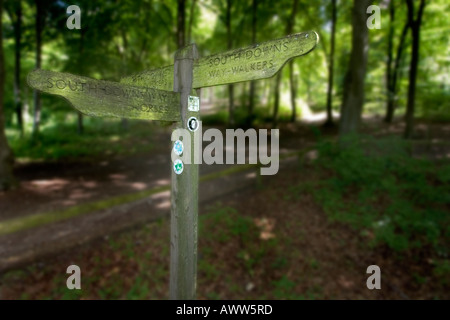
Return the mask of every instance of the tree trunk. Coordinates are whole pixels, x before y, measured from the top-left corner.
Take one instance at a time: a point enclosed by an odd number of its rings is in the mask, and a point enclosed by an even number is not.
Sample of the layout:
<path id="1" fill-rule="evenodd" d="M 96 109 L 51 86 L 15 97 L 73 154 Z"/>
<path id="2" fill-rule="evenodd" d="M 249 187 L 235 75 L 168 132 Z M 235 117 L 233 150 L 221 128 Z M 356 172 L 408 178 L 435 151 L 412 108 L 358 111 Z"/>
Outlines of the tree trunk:
<path id="1" fill-rule="evenodd" d="M 354 0 L 352 16 L 352 49 L 350 57 L 348 69 L 345 80 L 343 101 L 341 109 L 340 125 L 339 132 L 341 138 L 346 135 L 358 132 L 364 101 L 364 86 L 366 71 L 369 44 L 368 39 L 368 29 L 366 25 L 366 12 L 367 8 L 372 2 L 372 0 Z"/>
<path id="2" fill-rule="evenodd" d="M 408 18 L 409 24 L 411 28 L 412 34 L 412 48 L 409 79 L 407 108 L 405 118 L 406 122 L 406 126 L 404 134 L 404 138 L 411 138 L 413 133 L 414 121 L 415 101 L 416 85 L 418 65 L 419 60 L 420 40 L 420 30 L 422 18 L 423 13 L 425 5 L 425 1 L 421 0 L 417 17 L 418 18 L 414 19 L 414 6 L 412 0 L 407 0 L 408 12 Z"/>
<path id="3" fill-rule="evenodd" d="M 389 7 L 390 19 L 390 23 L 388 37 L 387 67 L 386 74 L 387 103 L 386 108 L 387 114 L 386 112 L 385 122 L 391 123 L 392 119 L 393 113 L 391 109 L 393 108 L 393 101 L 392 82 L 393 76 L 392 72 L 393 50 L 394 27 L 395 15 L 395 11 L 394 0 L 390 0 Z"/>
<path id="4" fill-rule="evenodd" d="M 77 126 L 77 131 L 78 135 L 82 135 L 84 132 L 83 117 L 83 113 L 82 115 L 79 111 L 78 114 L 78 115 L 77 119 L 78 117 Z"/>
<path id="5" fill-rule="evenodd" d="M 274 109 L 272 122 L 273 122 L 272 126 L 273 128 L 277 128 L 278 126 L 278 116 L 279 110 L 280 90 L 280 86 L 282 74 L 281 70 L 277 75 L 275 81 L 275 86 L 274 91 L 275 89 L 274 96 Z"/>
<path id="6" fill-rule="evenodd" d="M 396 105 L 395 106 L 397 95 L 397 82 L 400 65 L 401 60 L 404 46 L 404 44 L 409 26 L 408 21 L 404 26 L 397 49 L 396 58 L 395 57 L 394 67 L 391 74 L 391 81 L 387 83 L 389 84 L 388 93 L 388 98 L 386 114 L 385 121 L 387 123 L 391 123 L 393 119 Z"/>
<path id="7" fill-rule="evenodd" d="M 13 154 L 8 144 L 5 134 L 5 122 L 3 106 L 4 106 L 5 74 L 5 65 L 3 49 L 3 32 L 2 28 L 3 4 L 3 0 L 0 0 L 0 191 L 7 190 L 15 185 L 15 180 L 13 174 L 13 163 L 14 161 Z"/>
<path id="8" fill-rule="evenodd" d="M 291 117 L 291 121 L 295 123 L 296 115 L 296 90 L 294 78 L 294 74 L 293 61 L 290 61 L 289 66 L 289 72 L 290 76 L 289 78 L 290 82 L 291 94 L 291 104 L 292 110 Z M 276 81 L 275 88 L 274 107 L 273 122 L 273 126 L 275 129 L 278 125 L 279 102 L 280 96 L 279 92 L 282 75 L 281 70 L 277 76 Z M 290 17 L 287 22 L 285 33 L 288 35 L 292 33 L 295 23 L 295 17 L 297 13 L 298 0 L 294 0 L 292 8 Z"/>
<path id="9" fill-rule="evenodd" d="M 247 99 L 247 82 L 243 82 L 241 85 L 242 94 L 241 95 L 241 99 L 240 103 L 242 108 L 246 107 Z"/>
<path id="10" fill-rule="evenodd" d="M 332 0 L 332 18 L 331 41 L 331 45 L 328 68 L 329 68 L 328 88 L 327 93 L 327 119 L 324 126 L 333 126 L 332 105 L 333 78 L 334 74 L 334 64 L 335 42 L 336 25 L 337 15 L 336 0 Z"/>
<path id="11" fill-rule="evenodd" d="M 85 70 L 84 65 L 82 61 L 83 61 L 84 49 L 84 39 L 86 30 L 87 29 L 83 28 L 80 31 L 79 56 L 78 63 L 79 72 L 80 71 L 84 76 Z M 84 118 L 82 113 L 78 112 L 77 113 L 77 131 L 78 135 L 82 135 L 84 132 L 84 125 L 83 120 Z"/>
<path id="12" fill-rule="evenodd" d="M 226 14 L 226 18 L 227 40 L 227 47 L 228 49 L 232 49 L 232 43 L 231 22 L 231 14 L 232 0 L 227 0 Z M 233 84 L 229 84 L 228 88 L 229 94 L 229 112 L 228 125 L 233 127 L 234 123 L 234 88 Z"/>
<path id="13" fill-rule="evenodd" d="M 254 99 L 256 82 L 251 80 L 250 85 L 249 100 L 249 104 L 247 120 L 247 127 L 251 127 L 253 122 L 253 121 Z M 252 3 L 252 44 L 256 43 L 256 35 L 257 29 L 256 31 L 257 23 L 257 10 L 258 2 L 257 0 L 253 0 Z"/>
<path id="14" fill-rule="evenodd" d="M 179 49 L 185 46 L 185 0 L 178 0 L 177 21 L 177 45 L 178 49 Z"/>
<path id="15" fill-rule="evenodd" d="M 295 122 L 296 120 L 296 93 L 297 89 L 294 72 L 294 66 L 293 61 L 292 59 L 289 63 L 289 80 L 290 84 L 291 104 L 292 111 L 291 116 L 291 122 Z M 286 34 L 288 35 L 292 33 L 295 25 L 295 19 L 297 12 L 298 4 L 298 0 L 294 0 L 290 18 L 288 22 L 286 30 Z"/>
<path id="16" fill-rule="evenodd" d="M 187 38 L 188 40 L 188 44 L 190 44 L 192 40 L 192 33 L 193 23 L 194 19 L 195 11 L 196 0 L 191 0 L 190 14 L 189 19 L 188 30 L 188 34 Z"/>
<path id="17" fill-rule="evenodd" d="M 41 61 L 42 39 L 42 34 L 43 26 L 45 19 L 45 14 L 44 16 L 45 11 L 44 4 L 41 0 L 35 0 L 36 8 L 37 12 L 35 20 L 36 44 L 36 69 L 41 69 Z M 33 131 L 33 138 L 37 138 L 39 131 L 41 116 L 41 103 L 40 94 L 38 90 L 34 90 L 33 94 L 34 106 Z"/>
<path id="18" fill-rule="evenodd" d="M 22 7 L 21 0 L 17 0 L 14 4 L 13 10 L 8 10 L 8 13 L 13 24 L 14 29 L 15 49 L 15 53 L 14 55 L 15 59 L 14 82 L 14 97 L 15 109 L 17 120 L 18 125 L 20 132 L 22 138 L 24 133 L 23 122 L 23 117 L 21 93 L 20 73 L 21 67 L 21 48 L 22 26 Z"/>
<path id="19" fill-rule="evenodd" d="M 296 106 L 296 99 L 297 85 L 297 81 L 295 78 L 293 61 L 290 61 L 289 64 L 290 83 L 291 95 L 291 101 L 292 111 L 291 118 L 291 122 L 295 122 L 297 117 Z"/>

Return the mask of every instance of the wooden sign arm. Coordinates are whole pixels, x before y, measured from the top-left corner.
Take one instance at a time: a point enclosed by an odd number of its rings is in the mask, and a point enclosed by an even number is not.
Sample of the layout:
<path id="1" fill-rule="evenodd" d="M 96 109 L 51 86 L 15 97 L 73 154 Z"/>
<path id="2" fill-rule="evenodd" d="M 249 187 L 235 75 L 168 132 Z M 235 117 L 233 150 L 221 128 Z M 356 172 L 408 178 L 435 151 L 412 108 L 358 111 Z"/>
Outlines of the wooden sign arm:
<path id="1" fill-rule="evenodd" d="M 314 31 L 293 34 L 279 39 L 272 40 L 242 48 L 228 51 L 201 58 L 194 61 L 193 70 L 193 88 L 198 88 L 269 78 L 275 75 L 289 61 L 294 58 L 305 55 L 314 50 L 319 41 L 319 35 Z M 129 84 L 139 86 L 150 86 L 159 89 L 172 91 L 173 85 L 173 79 L 174 65 L 164 67 L 141 72 L 121 79 L 121 83 Z"/>
<path id="2" fill-rule="evenodd" d="M 110 81 L 98 80 L 70 74 L 37 69 L 28 74 L 27 81 L 32 88 L 48 93 L 61 96 L 67 100 L 71 105 L 82 113 L 90 116 L 105 117 L 116 117 L 134 119 L 158 120 L 169 121 L 179 121 L 180 115 L 179 105 L 180 103 L 180 94 L 172 91 L 165 91 L 139 86 L 134 86 Z"/>
<path id="3" fill-rule="evenodd" d="M 272 77 L 281 70 L 284 65 L 293 58 L 305 55 L 312 51 L 317 45 L 319 41 L 319 35 L 314 31 L 307 31 L 309 32 L 297 33 L 281 38 L 253 45 L 243 48 L 232 50 L 198 59 L 194 65 L 194 72 L 193 87 L 196 88 L 220 85 L 255 80 L 268 78 Z"/>

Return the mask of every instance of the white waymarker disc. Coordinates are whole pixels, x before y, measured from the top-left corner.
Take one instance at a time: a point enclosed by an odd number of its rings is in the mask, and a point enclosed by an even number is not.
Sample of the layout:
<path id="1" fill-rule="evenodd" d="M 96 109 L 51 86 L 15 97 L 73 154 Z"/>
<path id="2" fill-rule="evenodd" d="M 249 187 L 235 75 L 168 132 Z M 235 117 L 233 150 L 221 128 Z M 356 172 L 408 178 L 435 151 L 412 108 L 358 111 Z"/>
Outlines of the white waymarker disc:
<path id="1" fill-rule="evenodd" d="M 177 175 L 181 174 L 183 171 L 184 166 L 182 161 L 178 159 L 174 161 L 174 166 L 173 164 L 174 171 Z"/>
<path id="2" fill-rule="evenodd" d="M 178 140 L 174 143 L 173 149 L 174 153 L 179 156 L 183 153 L 184 147 L 182 141 Z"/>

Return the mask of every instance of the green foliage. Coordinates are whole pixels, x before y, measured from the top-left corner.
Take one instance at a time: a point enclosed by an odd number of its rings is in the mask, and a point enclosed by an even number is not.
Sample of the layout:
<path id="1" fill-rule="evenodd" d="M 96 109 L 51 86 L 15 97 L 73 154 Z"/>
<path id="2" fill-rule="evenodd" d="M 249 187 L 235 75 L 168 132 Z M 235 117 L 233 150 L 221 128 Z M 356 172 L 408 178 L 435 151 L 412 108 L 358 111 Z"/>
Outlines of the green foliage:
<path id="1" fill-rule="evenodd" d="M 222 125 L 228 123 L 228 118 L 229 114 L 228 110 L 224 106 L 217 111 L 212 114 L 203 115 L 201 119 L 205 125 Z M 270 108 L 262 106 L 258 106 L 253 113 L 253 124 L 256 126 L 271 122 L 273 116 L 273 112 Z M 234 110 L 234 127 L 239 128 L 245 128 L 247 122 L 248 112 L 246 108 L 240 107 Z M 283 106 L 280 110 L 279 117 L 279 122 L 289 122 L 291 115 L 291 109 Z M 301 111 L 298 107 L 297 114 L 300 118 L 301 114 Z"/>
<path id="2" fill-rule="evenodd" d="M 53 118 L 53 121 L 48 122 L 46 126 L 42 128 L 40 138 L 36 141 L 31 138 L 32 137 L 23 139 L 18 137 L 15 132 L 11 130 L 7 132 L 11 146 L 16 157 L 35 160 L 41 159 L 45 160 L 90 159 L 97 158 L 101 156 L 127 155 L 145 152 L 152 150 L 153 145 L 149 136 L 150 127 L 147 122 L 130 121 L 130 128 L 126 131 L 122 128 L 119 121 L 115 120 L 103 120 L 92 118 L 85 119 L 85 130 L 83 134 L 77 134 L 76 127 L 72 121 L 68 121 L 63 123 L 59 123 L 57 118 Z"/>
<path id="3" fill-rule="evenodd" d="M 443 285 L 450 285 L 450 261 L 448 260 L 440 260 L 435 262 L 435 268 L 434 266 L 433 273 L 442 280 L 441 281 Z"/>
<path id="4" fill-rule="evenodd" d="M 323 142 L 318 144 L 319 156 L 317 167 L 323 169 L 323 179 L 316 187 L 313 193 L 317 200 L 331 218 L 348 223 L 354 227 L 363 230 L 365 234 L 373 234 L 372 245 L 385 244 L 394 250 L 401 251 L 418 248 L 439 247 L 450 234 L 448 207 L 450 200 L 449 164 L 436 164 L 423 160 L 411 158 L 408 154 L 408 143 L 393 139 L 383 139 L 375 140 L 368 137 L 362 138 L 352 138 L 339 145 L 332 142 Z M 297 193 L 303 190 L 294 187 L 291 192 Z"/>
<path id="5" fill-rule="evenodd" d="M 260 230 L 255 223 L 250 217 L 240 215 L 234 208 L 228 207 L 223 207 L 219 205 L 208 214 L 201 216 L 200 223 L 200 230 L 199 234 L 203 237 L 207 237 L 212 241 L 217 241 L 224 245 L 234 241 L 237 245 L 235 252 L 236 256 L 250 275 L 253 273 L 254 268 L 269 256 L 273 255 L 277 243 L 276 239 L 265 240 L 260 238 Z"/>
<path id="6" fill-rule="evenodd" d="M 223 107 L 218 111 L 213 114 L 206 115 L 202 117 L 203 123 L 207 125 L 222 125 L 227 123 L 229 114 L 227 110 Z M 244 108 L 236 108 L 234 112 L 234 119 L 236 127 L 242 127 L 246 122 L 248 114 L 247 110 Z M 256 109 L 253 116 L 257 119 L 262 119 L 268 115 L 260 109 Z"/>
<path id="7" fill-rule="evenodd" d="M 426 90 L 421 91 L 419 96 L 417 100 L 419 103 L 420 108 L 419 109 L 418 116 L 435 121 L 450 121 L 450 106 L 448 102 L 450 98 L 450 90 L 446 89 L 445 86 L 439 83 L 435 83 L 427 87 Z"/>
<path id="8" fill-rule="evenodd" d="M 288 278 L 285 274 L 278 280 L 273 282 L 274 287 L 273 291 L 273 295 L 276 299 L 297 300 L 311 300 L 315 299 L 320 298 L 320 293 L 316 290 L 307 290 L 305 294 L 300 295 L 296 292 L 295 287 L 296 289 L 296 283 Z"/>
<path id="9" fill-rule="evenodd" d="M 140 300 L 147 299 L 150 294 L 150 289 L 148 285 L 147 278 L 146 280 L 144 276 L 137 276 L 135 280 L 133 285 L 129 291 L 126 295 L 126 299 L 129 300 Z"/>
<path id="10" fill-rule="evenodd" d="M 159 67 L 173 63 L 173 53 L 176 49 L 175 39 L 177 15 L 177 2 L 160 0 L 124 1 L 100 0 L 96 1 L 80 0 L 76 2 L 82 10 L 82 30 L 68 30 L 65 25 L 67 17 L 65 2 L 48 0 L 44 11 L 45 23 L 43 38 L 42 68 L 57 71 L 65 71 L 92 77 L 118 81 L 123 76 L 145 69 Z M 449 81 L 447 76 L 450 64 L 447 58 L 449 53 L 447 16 L 448 4 L 443 0 L 436 0 L 427 5 L 422 26 L 421 59 L 419 67 L 417 97 L 417 115 L 429 118 L 449 119 L 450 112 L 447 106 Z M 322 39 L 314 52 L 303 58 L 294 60 L 294 71 L 297 82 L 297 98 L 305 102 L 316 112 L 324 111 L 326 98 L 330 42 L 331 6 L 329 0 L 311 4 L 300 1 L 292 32 L 315 29 Z M 228 49 L 228 37 L 226 27 L 226 1 L 222 0 L 189 1 L 186 6 L 186 33 L 191 35 L 191 41 L 197 44 L 202 56 Z M 390 28 L 387 8 L 382 8 L 382 29 L 370 30 L 370 50 L 366 83 L 366 113 L 384 114 L 386 95 L 385 85 L 387 36 Z M 351 45 L 351 20 L 352 2 L 340 2 L 337 9 L 337 31 L 336 36 L 334 108 L 339 107 Z M 20 77 L 22 101 L 28 106 L 29 116 L 33 111 L 32 96 L 33 92 L 26 84 L 26 75 L 35 68 L 35 29 L 36 7 L 34 1 L 22 1 L 23 13 L 21 58 L 22 66 Z M 256 25 L 256 41 L 260 42 L 284 36 L 292 6 L 292 1 L 258 1 Z M 5 1 L 4 24 L 4 40 L 6 76 L 5 105 L 5 117 L 8 127 L 15 126 L 13 86 L 14 68 L 14 19 L 13 7 L 18 1 Z M 252 43 L 252 1 L 231 1 L 231 38 L 233 49 Z M 408 83 L 407 79 L 410 50 L 410 40 L 408 35 L 399 71 L 397 105 L 397 114 L 403 112 Z M 274 84 L 258 81 L 255 95 L 258 106 L 255 110 L 267 108 L 267 114 L 256 115 L 256 119 L 265 122 L 271 121 L 273 90 L 268 90 Z M 406 6 L 400 1 L 395 4 L 396 12 L 394 24 L 394 48 L 397 48 L 401 31 L 406 19 Z M 43 95 L 42 123 L 52 122 L 53 113 L 62 108 L 61 98 L 51 99 Z M 284 97 L 289 90 L 287 67 L 283 69 L 282 89 Z M 290 102 L 285 109 L 281 104 L 280 118 L 289 117 Z M 268 95 L 262 106 L 259 98 Z M 66 105 L 63 110 L 66 115 L 69 111 Z M 247 110 L 242 103 L 242 114 Z M 32 120 L 25 116 L 27 123 Z M 242 91 L 248 93 L 248 87 Z"/>

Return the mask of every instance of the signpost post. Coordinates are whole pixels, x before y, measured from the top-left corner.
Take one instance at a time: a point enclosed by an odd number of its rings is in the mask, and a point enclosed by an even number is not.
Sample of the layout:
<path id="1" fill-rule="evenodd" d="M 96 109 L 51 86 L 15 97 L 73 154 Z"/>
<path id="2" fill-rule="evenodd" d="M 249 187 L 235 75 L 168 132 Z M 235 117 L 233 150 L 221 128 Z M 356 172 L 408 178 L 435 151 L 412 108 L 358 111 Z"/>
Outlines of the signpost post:
<path id="1" fill-rule="evenodd" d="M 172 162 L 171 193 L 171 241 L 170 270 L 170 299 L 196 299 L 198 220 L 198 196 L 199 168 L 194 159 L 199 146 L 195 146 L 195 131 L 200 127 L 199 88 L 273 77 L 290 59 L 307 54 L 315 48 L 319 40 L 317 33 L 312 31 L 292 35 L 243 48 L 228 51 L 200 58 L 195 43 L 176 51 L 174 65 L 142 72 L 121 79 L 120 83 L 92 79 L 75 75 L 37 69 L 28 75 L 28 84 L 35 89 L 48 93 L 62 96 L 81 112 L 90 116 L 114 117 L 166 121 L 176 122 L 176 128 L 186 129 L 190 138 L 185 141 L 177 140 L 173 143 L 172 152 L 177 156 L 184 154 L 191 158 L 188 164 L 177 158 Z"/>
<path id="2" fill-rule="evenodd" d="M 198 56 L 196 44 L 181 49 L 175 54 L 174 77 L 174 83 L 173 90 L 181 94 L 180 112 L 181 116 L 177 127 L 185 129 L 190 135 L 189 145 L 184 141 L 184 149 L 189 148 L 190 164 L 183 164 L 183 170 L 179 175 L 176 169 L 172 170 L 171 187 L 171 240 L 170 273 L 170 298 L 179 300 L 194 299 L 196 295 L 197 260 L 198 216 L 198 197 L 199 167 L 194 161 L 194 131 L 199 128 L 189 128 L 189 119 L 193 117 L 199 121 L 199 110 L 191 112 L 188 108 L 189 98 L 192 92 L 193 74 L 193 65 Z"/>

